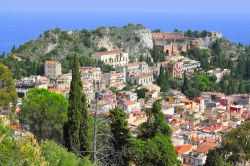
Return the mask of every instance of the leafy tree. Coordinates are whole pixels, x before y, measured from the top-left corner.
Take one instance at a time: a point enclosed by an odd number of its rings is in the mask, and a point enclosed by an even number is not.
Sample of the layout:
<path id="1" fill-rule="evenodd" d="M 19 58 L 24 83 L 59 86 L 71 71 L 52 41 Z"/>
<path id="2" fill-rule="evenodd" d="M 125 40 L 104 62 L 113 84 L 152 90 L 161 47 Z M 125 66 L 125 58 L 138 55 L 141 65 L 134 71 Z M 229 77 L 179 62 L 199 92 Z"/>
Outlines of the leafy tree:
<path id="1" fill-rule="evenodd" d="M 156 29 L 151 32 L 158 33 L 162 31 L 160 29 Z"/>
<path id="2" fill-rule="evenodd" d="M 32 132 L 33 132 L 38 140 L 41 141 L 41 139 L 51 139 L 59 143 L 63 143 L 63 125 L 67 120 L 67 114 L 68 102 L 64 96 L 51 92 L 46 89 L 39 89 L 36 88 L 29 90 L 23 101 L 22 108 L 21 106 L 22 111 L 20 113 L 20 120 L 23 126 L 25 126 Z"/>
<path id="3" fill-rule="evenodd" d="M 14 130 L 11 129 L 9 125 L 5 125 L 1 120 L 0 123 L 0 164 L 3 165 L 39 165 L 43 166 L 47 164 L 41 154 L 40 148 L 33 136 L 32 134 L 24 132 L 23 136 L 21 137 L 15 134 Z"/>
<path id="4" fill-rule="evenodd" d="M 15 88 L 14 81 L 13 81 L 11 72 L 7 67 L 0 63 L 0 97 L 0 111 L 2 107 L 3 111 L 5 109 L 9 109 L 11 105 L 12 103 L 14 108 L 17 102 L 17 96 Z"/>
<path id="5" fill-rule="evenodd" d="M 167 92 L 169 89 L 168 84 L 168 80 L 167 73 L 164 69 L 162 65 L 161 64 L 160 69 L 159 75 L 157 79 L 157 83 L 161 88 L 161 92 Z"/>
<path id="6" fill-rule="evenodd" d="M 246 92 L 249 93 L 250 93 L 250 84 L 246 85 Z"/>
<path id="7" fill-rule="evenodd" d="M 245 122 L 239 126 L 233 129 L 232 129 L 224 135 L 222 137 L 221 147 L 220 150 L 226 160 L 227 161 L 228 161 L 232 164 L 237 164 L 237 163 L 241 165 L 246 165 L 246 162 L 250 160 L 250 141 L 249 143 L 250 137 L 250 122 L 248 121 L 246 122 Z"/>
<path id="8" fill-rule="evenodd" d="M 144 139 L 148 139 L 152 138 L 158 133 L 165 135 L 167 137 L 171 137 L 172 132 L 170 127 L 165 123 L 165 119 L 163 114 L 161 111 L 162 106 L 161 105 L 161 101 L 157 101 L 153 104 L 152 109 L 149 109 L 146 111 L 148 119 L 147 122 L 142 123 L 139 127 L 138 130 L 138 137 Z"/>
<path id="9" fill-rule="evenodd" d="M 75 55 L 73 64 L 72 75 L 72 79 L 70 89 L 69 100 L 68 117 L 68 121 L 66 125 L 65 123 L 64 134 L 65 138 L 66 146 L 69 150 L 76 153 L 80 156 L 83 157 L 88 155 L 90 151 L 91 147 L 90 140 L 90 130 L 89 132 L 90 125 L 89 127 L 90 118 L 87 107 L 87 102 L 86 97 L 83 92 L 83 87 L 80 76 L 79 65 L 79 61 L 76 55 Z"/>
<path id="10" fill-rule="evenodd" d="M 151 139 L 147 140 L 142 140 L 133 138 L 131 139 L 131 143 L 130 154 L 132 162 L 139 166 L 149 166 L 153 165 L 157 166 L 170 165 L 168 166 L 180 165 L 179 161 L 177 159 L 177 154 L 172 144 L 171 139 L 161 134 L 157 134 L 156 136 Z"/>
<path id="11" fill-rule="evenodd" d="M 64 166 L 69 166 L 67 165 L 77 166 L 81 165 L 92 166 L 91 162 L 86 158 L 82 159 L 79 158 L 73 153 L 68 152 L 67 149 L 66 149 L 62 147 L 58 144 L 55 142 L 46 140 L 41 142 L 41 148 L 42 154 L 45 158 L 49 165 L 54 166 L 59 166 L 57 165 Z"/>
<path id="12" fill-rule="evenodd" d="M 164 122 L 164 116 L 161 111 L 161 105 L 160 101 L 156 101 L 153 105 L 152 109 L 147 110 L 147 121 L 140 125 L 138 131 L 138 139 L 132 138 L 130 140 L 131 144 L 130 149 L 130 157 L 132 161 L 137 165 L 159 165 L 157 166 L 166 165 L 178 165 L 180 164 L 177 159 L 177 154 L 172 144 L 171 140 L 171 136 L 172 132 L 169 126 Z"/>
<path id="13" fill-rule="evenodd" d="M 210 67 L 209 61 L 208 59 L 211 55 L 211 51 L 209 50 L 202 50 L 198 48 L 192 48 L 190 49 L 189 49 L 187 53 L 189 58 L 194 59 L 198 61 L 200 61 L 201 65 L 201 69 L 202 67 L 206 72 Z"/>
<path id="14" fill-rule="evenodd" d="M 103 47 L 102 47 L 97 51 L 102 52 L 108 51 L 107 48 Z"/>
<path id="15" fill-rule="evenodd" d="M 204 166 L 223 166 L 224 164 L 224 162 L 222 158 L 219 154 L 216 149 L 212 149 L 211 151 L 210 149 L 207 155 L 206 162 Z"/>
<path id="16" fill-rule="evenodd" d="M 239 94 L 240 93 L 245 93 L 245 86 L 243 82 L 244 81 L 240 81 L 238 89 Z"/>
<path id="17" fill-rule="evenodd" d="M 126 115 L 125 112 L 120 109 L 116 108 L 115 109 L 110 111 L 109 117 L 111 121 L 110 128 L 111 128 L 111 132 L 113 136 L 114 140 L 113 138 L 112 144 L 114 145 L 114 151 L 115 149 L 116 153 L 121 154 L 122 161 L 120 164 L 124 165 L 128 165 L 129 160 L 128 157 L 127 153 L 127 148 L 128 148 L 130 143 L 129 140 L 131 136 L 130 133 L 128 126 L 128 123 L 126 119 Z"/>
<path id="18" fill-rule="evenodd" d="M 142 89 L 137 89 L 136 92 L 139 99 L 141 98 L 145 98 L 145 93 L 149 91 L 149 90 L 145 88 L 140 88 Z"/>

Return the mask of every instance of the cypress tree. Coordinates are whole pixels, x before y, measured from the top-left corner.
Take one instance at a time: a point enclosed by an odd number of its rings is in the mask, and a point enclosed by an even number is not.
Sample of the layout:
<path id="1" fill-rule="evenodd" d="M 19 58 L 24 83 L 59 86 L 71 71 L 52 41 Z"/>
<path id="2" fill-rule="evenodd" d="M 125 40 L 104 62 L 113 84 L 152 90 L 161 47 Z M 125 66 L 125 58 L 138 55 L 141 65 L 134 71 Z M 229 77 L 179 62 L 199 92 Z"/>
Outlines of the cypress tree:
<path id="1" fill-rule="evenodd" d="M 161 64 L 159 74 L 157 81 L 157 84 L 160 86 L 162 83 L 163 78 L 164 80 L 165 75 L 163 66 Z"/>
<path id="2" fill-rule="evenodd" d="M 241 80 L 238 88 L 238 92 L 241 93 L 245 93 L 245 86 L 243 82 Z"/>
<path id="3" fill-rule="evenodd" d="M 69 132 L 64 134 L 66 138 L 65 139 L 65 144 L 69 147 L 67 147 L 69 150 L 74 152 L 83 157 L 88 155 L 88 154 L 90 150 L 89 131 L 89 127 L 88 123 L 89 119 L 89 114 L 88 114 L 86 98 L 84 94 L 83 93 L 83 87 L 80 76 L 79 65 L 79 61 L 76 55 L 73 62 L 72 77 L 72 79 L 70 89 L 69 98 L 68 119 L 68 121 L 65 132 Z"/>
<path id="4" fill-rule="evenodd" d="M 181 88 L 182 93 L 186 95 L 189 87 L 188 77 L 187 79 L 186 70 L 184 73 L 184 79 L 183 84 Z"/>
<path id="5" fill-rule="evenodd" d="M 169 70 L 166 70 L 161 84 L 161 91 L 164 92 L 164 97 L 165 95 L 165 93 L 169 91 L 168 78 L 169 80 L 168 71 Z"/>

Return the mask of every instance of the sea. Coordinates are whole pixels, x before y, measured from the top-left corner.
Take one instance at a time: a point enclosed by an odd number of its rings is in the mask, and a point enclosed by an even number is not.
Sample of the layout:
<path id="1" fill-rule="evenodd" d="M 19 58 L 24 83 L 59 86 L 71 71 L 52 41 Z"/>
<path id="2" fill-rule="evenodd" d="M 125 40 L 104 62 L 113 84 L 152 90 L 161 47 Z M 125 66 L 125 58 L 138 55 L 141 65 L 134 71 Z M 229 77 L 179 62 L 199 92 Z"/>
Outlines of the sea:
<path id="1" fill-rule="evenodd" d="M 85 13 L 87 12 L 69 13 L 0 13 L 0 52 L 9 52 L 13 45 L 18 46 L 32 40 L 34 40 L 47 30 L 58 28 L 65 30 L 95 29 L 101 26 L 123 26 L 130 23 L 143 25 L 150 30 L 159 29 L 162 31 L 172 31 L 175 29 L 185 31 L 189 29 L 196 30 L 204 30 L 221 32 L 225 38 L 235 43 L 241 43 L 245 45 L 250 45 L 250 22 L 249 15 L 239 14 L 223 14 L 217 13 L 212 14 L 184 13 L 152 13 Z"/>

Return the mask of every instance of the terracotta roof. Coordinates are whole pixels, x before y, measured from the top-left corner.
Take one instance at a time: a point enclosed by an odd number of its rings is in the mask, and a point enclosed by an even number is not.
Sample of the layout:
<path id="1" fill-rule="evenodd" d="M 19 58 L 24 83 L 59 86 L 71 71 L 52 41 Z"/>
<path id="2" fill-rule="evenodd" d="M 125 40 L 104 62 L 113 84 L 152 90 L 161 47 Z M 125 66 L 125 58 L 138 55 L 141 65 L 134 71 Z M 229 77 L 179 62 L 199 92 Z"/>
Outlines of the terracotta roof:
<path id="1" fill-rule="evenodd" d="M 132 101 L 126 101 L 124 104 L 128 106 L 130 105 L 134 105 L 135 103 Z"/>
<path id="2" fill-rule="evenodd" d="M 197 147 L 198 148 L 194 150 L 197 152 L 202 153 L 208 152 L 210 150 L 215 148 L 216 147 L 216 143 L 206 142 Z"/>
<path id="3" fill-rule="evenodd" d="M 17 131 L 22 129 L 20 125 L 11 125 L 11 128 Z"/>
<path id="4" fill-rule="evenodd" d="M 198 98 L 194 98 L 193 101 L 199 102 L 205 99 L 201 97 L 196 97 Z"/>
<path id="5" fill-rule="evenodd" d="M 53 65 L 60 64 L 60 62 L 56 61 L 46 61 L 45 64 L 49 64 Z"/>
<path id="6" fill-rule="evenodd" d="M 183 99 L 179 102 L 188 103 L 192 103 L 194 101 L 187 99 Z"/>
<path id="7" fill-rule="evenodd" d="M 115 54 L 119 55 L 120 54 L 126 53 L 128 52 L 117 50 L 112 50 L 114 51 L 110 51 L 98 52 L 94 53 L 99 56 L 110 55 Z"/>
<path id="8" fill-rule="evenodd" d="M 50 88 L 49 91 L 54 92 L 60 94 L 60 90 L 57 88 Z"/>
<path id="9" fill-rule="evenodd" d="M 200 137 L 195 137 L 191 139 L 193 140 L 191 141 L 198 142 L 205 140 L 204 139 Z"/>
<path id="10" fill-rule="evenodd" d="M 190 149 L 191 151 L 194 146 L 194 145 L 189 144 L 185 144 L 181 146 L 176 146 L 175 148 L 179 155 L 181 155 L 190 151 Z"/>
<path id="11" fill-rule="evenodd" d="M 185 121 L 180 123 L 183 125 L 187 125 L 191 124 L 187 121 Z"/>

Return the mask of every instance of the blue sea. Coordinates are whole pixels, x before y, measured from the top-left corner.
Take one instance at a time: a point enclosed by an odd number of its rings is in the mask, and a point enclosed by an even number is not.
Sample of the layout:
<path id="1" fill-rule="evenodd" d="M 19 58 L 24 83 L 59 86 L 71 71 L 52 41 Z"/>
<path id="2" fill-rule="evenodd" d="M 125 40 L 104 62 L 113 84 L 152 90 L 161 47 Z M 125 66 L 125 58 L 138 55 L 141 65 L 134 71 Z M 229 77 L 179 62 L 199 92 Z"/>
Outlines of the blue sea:
<path id="1" fill-rule="evenodd" d="M 13 45 L 17 46 L 31 40 L 35 39 L 46 30 L 57 28 L 64 30 L 94 29 L 100 26 L 123 26 L 129 23 L 142 24 L 151 30 L 160 28 L 163 31 L 172 31 L 176 28 L 184 31 L 188 29 L 197 30 L 219 31 L 228 39 L 236 43 L 242 43 L 246 45 L 250 44 L 250 22 L 249 15 L 215 14 L 191 14 L 181 13 L 177 14 L 169 13 L 86 13 L 81 13 L 0 13 L 0 52 L 7 52 L 11 49 Z"/>

